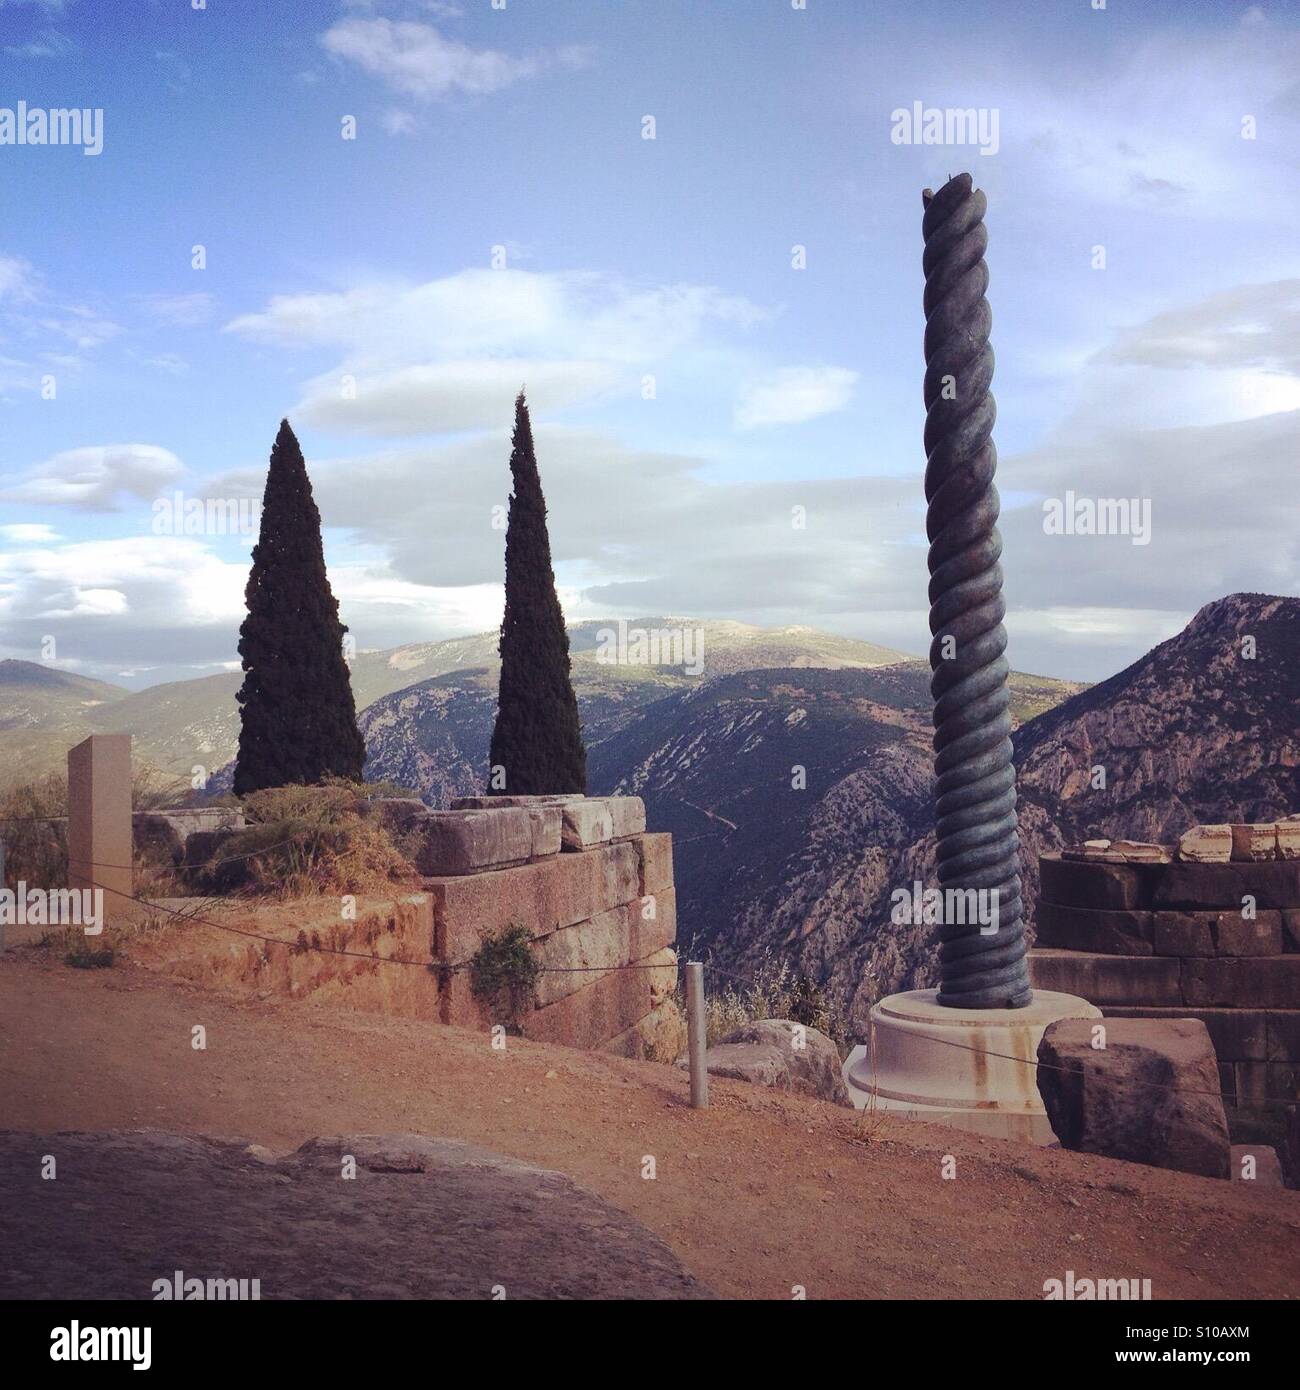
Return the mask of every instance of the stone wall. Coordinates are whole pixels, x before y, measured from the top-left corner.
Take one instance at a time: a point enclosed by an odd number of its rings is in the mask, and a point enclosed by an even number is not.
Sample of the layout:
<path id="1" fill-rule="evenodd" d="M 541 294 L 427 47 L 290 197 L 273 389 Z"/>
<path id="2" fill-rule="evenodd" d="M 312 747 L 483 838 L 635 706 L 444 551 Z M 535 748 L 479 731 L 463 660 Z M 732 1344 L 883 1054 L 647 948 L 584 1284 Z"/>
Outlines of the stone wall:
<path id="1" fill-rule="evenodd" d="M 1254 858 L 1194 860 L 1159 846 L 1134 847 L 1131 858 L 1110 848 L 1042 855 L 1040 862 L 1041 888 L 1037 905 L 1037 946 L 1030 956 L 1031 979 L 1035 987 L 1080 995 L 1112 1017 L 1195 1018 L 1204 1021 L 1215 1047 L 1225 1101 L 1244 1106 L 1296 1101 L 1300 1067 L 1300 859 L 1277 857 L 1263 857 L 1262 827 L 1241 827 L 1259 830 Z M 1237 835 L 1238 854 L 1250 854 L 1251 836 Z"/>
<path id="2" fill-rule="evenodd" d="M 681 1019 L 671 997 L 676 985 L 676 910 L 670 834 L 646 832 L 644 804 L 638 797 L 473 797 L 457 800 L 450 811 L 393 810 L 418 843 L 417 862 L 433 906 L 433 960 L 448 967 L 466 967 L 485 938 L 517 925 L 526 929 L 541 970 L 531 1004 L 508 1020 L 474 994 L 468 968 L 439 971 L 439 1016 L 444 1023 L 479 1029 L 509 1021 L 529 1038 L 641 1057 L 676 1039 Z"/>

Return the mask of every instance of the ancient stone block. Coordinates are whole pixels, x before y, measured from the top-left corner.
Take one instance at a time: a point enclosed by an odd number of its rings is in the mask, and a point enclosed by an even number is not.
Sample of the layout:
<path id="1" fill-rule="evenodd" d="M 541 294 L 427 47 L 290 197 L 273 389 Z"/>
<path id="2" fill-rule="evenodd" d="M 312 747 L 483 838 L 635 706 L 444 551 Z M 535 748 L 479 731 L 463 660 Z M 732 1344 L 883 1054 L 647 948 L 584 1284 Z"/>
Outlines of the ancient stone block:
<path id="1" fill-rule="evenodd" d="M 1234 1181 L 1248 1182 L 1262 1188 L 1280 1188 L 1284 1186 L 1281 1164 L 1276 1149 L 1268 1145 L 1252 1144 L 1231 1145 L 1230 1178 Z"/>
<path id="2" fill-rule="evenodd" d="M 526 925 L 534 935 L 541 936 L 638 899 L 638 854 L 632 843 L 606 846 L 582 855 L 555 855 L 531 864 L 492 873 L 428 879 L 425 886 L 433 899 L 438 957 L 448 961 L 468 960 L 484 938 L 514 924 Z"/>
<path id="3" fill-rule="evenodd" d="M 645 833 L 646 827 L 646 813 L 643 799 L 635 796 L 610 796 L 603 799 L 611 815 L 614 839 L 620 839 Z"/>
<path id="4" fill-rule="evenodd" d="M 1289 1009 L 1300 1008 L 1300 956 L 1281 956 L 1245 958 L 1185 959 L 1180 962 L 1183 1002 L 1192 1005 Z"/>
<path id="5" fill-rule="evenodd" d="M 605 800 L 588 798 L 581 801 L 565 803 L 563 807 L 562 846 L 565 851 L 581 851 L 610 841 L 614 835 L 613 818 L 608 804 Z"/>
<path id="6" fill-rule="evenodd" d="M 676 983 L 676 954 L 670 949 L 665 949 L 637 965 L 641 968 L 616 970 L 547 1007 L 525 1015 L 519 1022 L 524 1036 L 534 1040 L 562 1043 L 569 1046 L 596 1048 L 625 1031 L 656 1008 L 672 993 Z"/>
<path id="7" fill-rule="evenodd" d="M 1300 908 L 1282 910 L 1283 946 L 1283 951 L 1291 953 L 1300 952 Z"/>
<path id="8" fill-rule="evenodd" d="M 422 874 L 433 876 L 458 876 L 528 861 L 532 854 L 533 830 L 529 812 L 522 808 L 501 808 L 481 811 L 430 812 L 415 823 L 422 840 L 416 854 L 416 866 Z"/>
<path id="9" fill-rule="evenodd" d="M 1148 956 L 1152 954 L 1152 913 L 1120 909 L 1085 909 L 1039 900 L 1036 913 L 1036 938 L 1042 945 L 1113 955 Z"/>
<path id="10" fill-rule="evenodd" d="M 601 1050 L 617 1055 L 640 1060 L 667 1062 L 675 1059 L 686 1044 L 687 1034 L 685 1021 L 673 998 L 667 998 L 650 1013 L 603 1045 Z"/>
<path id="11" fill-rule="evenodd" d="M 634 836 L 630 842 L 636 847 L 638 858 L 638 892 L 643 897 L 673 888 L 672 837 L 669 833 L 657 832 Z"/>
<path id="12" fill-rule="evenodd" d="M 1229 861 L 1232 855 L 1232 830 L 1230 825 L 1200 825 L 1188 830 L 1179 839 L 1178 856 L 1181 860 L 1190 862 L 1221 863 Z"/>
<path id="13" fill-rule="evenodd" d="M 1273 862 L 1213 864 L 1176 863 L 1156 870 L 1151 905 L 1157 909 L 1176 908 L 1241 908 L 1245 895 L 1253 896 L 1258 908 L 1300 907 L 1300 862 Z"/>
<path id="14" fill-rule="evenodd" d="M 1267 1041 L 1266 1060 L 1279 1063 L 1300 1063 L 1300 1010 L 1270 1010 L 1266 1015 Z"/>
<path id="15" fill-rule="evenodd" d="M 1152 864 L 1163 864 L 1171 861 L 1172 855 L 1168 847 L 1157 843 L 1128 840 L 1117 840 L 1110 843 L 1109 853 L 1118 854 L 1125 863 Z"/>
<path id="16" fill-rule="evenodd" d="M 1252 919 L 1243 918 L 1240 913 L 1214 913 L 1210 920 L 1217 954 L 1225 956 L 1274 956 L 1282 953 L 1281 913 L 1277 910 L 1263 910 Z"/>
<path id="17" fill-rule="evenodd" d="M 1268 861 L 1276 858 L 1277 826 L 1273 821 L 1268 823 L 1237 824 L 1231 825 L 1232 841 L 1232 860 L 1249 862 Z"/>
<path id="18" fill-rule="evenodd" d="M 532 830 L 531 858 L 535 860 L 559 853 L 561 849 L 562 814 L 559 805 L 526 807 Z"/>
<path id="19" fill-rule="evenodd" d="M 809 1095 L 844 1106 L 852 1105 L 842 1075 L 841 1060 L 834 1042 L 821 1031 L 786 1020 L 768 1019 L 740 1026 L 706 1051 L 706 1067 L 709 1074 Z M 688 1069 L 688 1060 L 684 1056 L 676 1061 L 679 1068 Z"/>
<path id="20" fill-rule="evenodd" d="M 104 921 L 111 923 L 132 916 L 133 908 L 133 849 L 131 791 L 131 736 L 127 734 L 90 735 L 67 753 L 68 806 L 67 835 L 67 887 L 71 889 L 102 889 Z"/>
<path id="21" fill-rule="evenodd" d="M 1277 858 L 1281 860 L 1300 860 L 1300 819 L 1292 818 L 1277 824 Z"/>
<path id="22" fill-rule="evenodd" d="M 533 950 L 543 970 L 536 983 L 536 1007 L 543 1008 L 601 978 L 600 971 L 642 960 L 673 943 L 676 934 L 675 896 L 671 891 L 656 898 L 654 918 L 644 918 L 639 901 L 603 913 L 593 919 L 558 930 L 536 941 Z"/>
<path id="23" fill-rule="evenodd" d="M 1040 855 L 1040 900 L 1082 908 L 1107 909 L 1134 909 L 1150 905 L 1148 886 L 1152 871 L 1160 872 L 1160 866 L 1152 866 L 1063 860 L 1057 853 Z"/>
<path id="24" fill-rule="evenodd" d="M 1039 947 L 1029 953 L 1028 960 L 1031 983 L 1034 988 L 1076 995 L 1102 1008 L 1112 1004 L 1176 1005 L 1183 1002 L 1180 984 L 1180 962 L 1174 958 L 1115 956 Z"/>
<path id="25" fill-rule="evenodd" d="M 1193 913 L 1155 912 L 1152 916 L 1152 937 L 1155 955 L 1175 957 L 1209 957 L 1216 954 L 1213 934 L 1207 917 Z"/>
<path id="26" fill-rule="evenodd" d="M 1219 1063 L 1230 1063 L 1240 1060 L 1271 1060 L 1269 1020 L 1272 1015 L 1261 1009 L 1196 1008 L 1184 1005 L 1157 1007 L 1146 1005 L 1106 1005 L 1103 1011 L 1106 1018 L 1149 1018 L 1164 1020 L 1192 1017 L 1206 1025 Z"/>
<path id="27" fill-rule="evenodd" d="M 460 797 L 452 799 L 450 809 L 455 810 L 470 810 L 493 809 L 509 807 L 516 808 L 531 808 L 565 803 L 585 799 L 581 793 L 568 794 L 526 795 L 477 795 Z"/>
<path id="28" fill-rule="evenodd" d="M 1228 1177 L 1230 1150 L 1225 1112 L 1219 1094 L 1217 1063 L 1205 1025 L 1196 1020 L 1111 1019 L 1107 1024 L 1107 1043 L 1103 1049 L 1093 1048 L 1093 1021 L 1069 1019 L 1049 1024 L 1038 1049 L 1037 1084 L 1053 1128 L 1065 1148 L 1219 1178 Z"/>

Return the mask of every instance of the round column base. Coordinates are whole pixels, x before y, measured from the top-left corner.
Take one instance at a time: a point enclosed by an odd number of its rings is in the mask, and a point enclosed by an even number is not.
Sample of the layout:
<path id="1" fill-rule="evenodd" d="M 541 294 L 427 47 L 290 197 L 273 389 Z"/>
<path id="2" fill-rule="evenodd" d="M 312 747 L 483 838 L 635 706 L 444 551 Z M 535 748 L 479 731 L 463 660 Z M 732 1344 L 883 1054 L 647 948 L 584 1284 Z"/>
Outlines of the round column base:
<path id="1" fill-rule="evenodd" d="M 1078 996 L 1039 990 L 1026 1008 L 973 1010 L 940 1006 L 934 989 L 890 995 L 872 1008 L 870 1044 L 853 1049 L 843 1065 L 843 1075 L 854 1106 L 953 1125 L 970 1131 L 1042 1145 L 1056 1142 L 1036 1086 L 1037 1047 L 1048 1025 L 1062 1018 L 1102 1018 L 1101 1011 Z"/>

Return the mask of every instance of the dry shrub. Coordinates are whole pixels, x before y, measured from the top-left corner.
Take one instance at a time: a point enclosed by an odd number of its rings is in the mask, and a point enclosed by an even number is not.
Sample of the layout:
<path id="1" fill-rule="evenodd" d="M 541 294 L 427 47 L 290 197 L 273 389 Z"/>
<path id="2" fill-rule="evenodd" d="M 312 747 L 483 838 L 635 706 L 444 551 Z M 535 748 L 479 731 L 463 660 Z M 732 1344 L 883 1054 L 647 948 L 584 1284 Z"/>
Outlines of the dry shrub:
<path id="1" fill-rule="evenodd" d="M 367 799 L 365 787 L 333 778 L 318 786 L 293 785 L 251 793 L 242 800 L 248 826 L 221 844 L 199 876 L 206 890 L 285 898 L 328 893 L 356 893 L 383 889 L 415 877 L 415 869 L 379 822 L 360 815 L 360 804 Z"/>
<path id="2" fill-rule="evenodd" d="M 20 879 L 30 887 L 59 888 L 66 886 L 68 868 L 66 834 L 67 796 L 66 776 L 51 774 L 36 781 L 10 789 L 0 797 L 0 832 L 4 845 L 4 886 L 14 889 Z"/>
<path id="3" fill-rule="evenodd" d="M 832 1038 L 844 1057 L 850 1048 L 847 1025 L 837 1006 L 806 976 L 795 971 L 788 960 L 774 958 L 770 951 L 761 957 L 757 966 L 743 974 L 739 970 L 723 975 L 705 965 L 705 1010 L 707 1045 L 711 1046 L 736 1029 L 752 1022 L 768 1019 L 786 1019 L 817 1029 Z M 679 984 L 678 999 L 681 1008 L 685 1007 L 684 984 Z"/>

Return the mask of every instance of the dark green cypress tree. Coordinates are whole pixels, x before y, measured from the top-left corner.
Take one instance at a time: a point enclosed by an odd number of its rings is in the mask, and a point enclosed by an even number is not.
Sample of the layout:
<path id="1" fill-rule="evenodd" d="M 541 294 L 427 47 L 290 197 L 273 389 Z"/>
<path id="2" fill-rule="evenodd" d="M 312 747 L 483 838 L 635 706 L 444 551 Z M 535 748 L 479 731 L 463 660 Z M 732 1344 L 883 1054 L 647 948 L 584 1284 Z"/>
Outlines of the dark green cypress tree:
<path id="1" fill-rule="evenodd" d="M 344 632 L 325 569 L 320 520 L 299 444 L 286 419 L 281 424 L 271 455 L 261 515 L 260 532 L 246 589 L 247 615 L 241 627 L 239 647 L 245 678 L 237 698 L 241 708 L 241 728 L 234 781 L 237 796 L 272 786 L 319 783 L 328 774 L 360 781 L 366 751 L 356 723 L 354 698 L 342 649 Z"/>
<path id="2" fill-rule="evenodd" d="M 576 699 L 570 679 L 569 641 L 554 582 L 544 500 L 534 450 L 529 414 L 522 389 L 517 399 L 510 463 L 513 481 L 506 537 L 505 606 L 499 646 L 501 667 L 497 715 L 490 747 L 489 792 L 511 795 L 586 793 L 586 757 Z"/>

